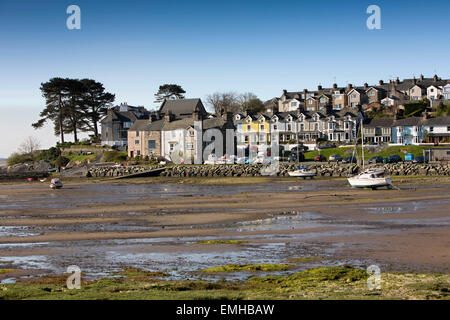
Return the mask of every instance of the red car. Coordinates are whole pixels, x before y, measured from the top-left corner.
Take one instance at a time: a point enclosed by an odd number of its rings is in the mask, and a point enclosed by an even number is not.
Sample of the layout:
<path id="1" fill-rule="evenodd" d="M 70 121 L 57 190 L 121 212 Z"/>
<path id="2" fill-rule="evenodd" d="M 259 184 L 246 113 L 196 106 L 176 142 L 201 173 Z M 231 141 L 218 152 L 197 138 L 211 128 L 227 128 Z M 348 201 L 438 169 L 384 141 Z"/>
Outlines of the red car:
<path id="1" fill-rule="evenodd" d="M 321 155 L 318 155 L 314 157 L 314 161 L 317 162 L 321 162 L 326 161 L 326 160 L 325 156 Z"/>

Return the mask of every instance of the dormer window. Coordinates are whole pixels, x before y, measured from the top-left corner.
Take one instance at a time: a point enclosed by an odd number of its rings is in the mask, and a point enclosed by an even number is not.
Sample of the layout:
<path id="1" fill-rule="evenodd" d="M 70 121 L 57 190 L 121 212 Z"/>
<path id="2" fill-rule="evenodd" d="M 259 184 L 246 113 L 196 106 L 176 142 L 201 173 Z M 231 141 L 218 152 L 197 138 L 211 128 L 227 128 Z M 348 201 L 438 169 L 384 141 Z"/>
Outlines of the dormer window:
<path id="1" fill-rule="evenodd" d="M 323 97 L 323 98 L 320 99 L 321 104 L 322 103 L 326 103 L 327 99 Z"/>
<path id="2" fill-rule="evenodd" d="M 308 100 L 308 104 L 310 104 L 310 105 L 314 102 L 311 100 L 312 99 Z"/>
<path id="3" fill-rule="evenodd" d="M 291 107 L 296 107 L 297 106 L 297 102 L 291 102 Z"/>

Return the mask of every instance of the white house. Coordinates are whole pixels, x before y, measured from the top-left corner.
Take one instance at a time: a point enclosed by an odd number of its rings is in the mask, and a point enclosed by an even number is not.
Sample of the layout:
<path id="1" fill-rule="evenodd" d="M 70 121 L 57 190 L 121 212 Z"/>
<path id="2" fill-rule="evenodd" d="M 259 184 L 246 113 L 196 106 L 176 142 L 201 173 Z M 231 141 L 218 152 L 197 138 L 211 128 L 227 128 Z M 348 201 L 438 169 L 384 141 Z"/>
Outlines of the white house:
<path id="1" fill-rule="evenodd" d="M 430 100 L 438 100 L 442 94 L 443 90 L 442 87 L 433 85 L 427 87 L 427 98 Z"/>
<path id="2" fill-rule="evenodd" d="M 443 95 L 445 100 L 450 100 L 450 83 L 448 84 L 443 87 Z"/>

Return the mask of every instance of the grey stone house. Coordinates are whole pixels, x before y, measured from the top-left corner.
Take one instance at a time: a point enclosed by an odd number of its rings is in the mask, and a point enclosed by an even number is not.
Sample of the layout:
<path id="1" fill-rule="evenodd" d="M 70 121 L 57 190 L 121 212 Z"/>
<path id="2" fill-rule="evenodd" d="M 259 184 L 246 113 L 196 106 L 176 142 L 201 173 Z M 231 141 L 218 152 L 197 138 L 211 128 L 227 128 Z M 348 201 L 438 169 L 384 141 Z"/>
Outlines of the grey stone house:
<path id="1" fill-rule="evenodd" d="M 106 116 L 101 121 L 101 135 L 102 145 L 105 145 L 121 147 L 126 147 L 128 143 L 127 131 L 131 128 L 135 121 L 139 119 L 144 119 L 149 117 L 149 112 L 143 107 L 138 107 L 130 106 L 125 103 L 107 110 Z"/>

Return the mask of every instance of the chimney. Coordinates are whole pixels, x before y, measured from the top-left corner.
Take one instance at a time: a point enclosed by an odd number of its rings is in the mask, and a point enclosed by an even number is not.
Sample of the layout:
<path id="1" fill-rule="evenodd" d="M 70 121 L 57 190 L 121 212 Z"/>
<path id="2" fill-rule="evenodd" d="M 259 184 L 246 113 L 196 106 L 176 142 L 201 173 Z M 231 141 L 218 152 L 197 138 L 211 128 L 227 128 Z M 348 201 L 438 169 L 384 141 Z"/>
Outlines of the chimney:
<path id="1" fill-rule="evenodd" d="M 318 91 L 321 91 L 323 89 L 322 85 L 318 85 Z"/>
<path id="2" fill-rule="evenodd" d="M 233 123 L 233 113 L 231 112 L 226 112 L 225 117 L 226 124 L 227 123 Z"/>
<path id="3" fill-rule="evenodd" d="M 435 82 L 439 80 L 439 77 L 435 74 L 433 78 L 433 79 Z"/>
<path id="4" fill-rule="evenodd" d="M 335 82 L 333 85 L 333 89 L 337 89 L 338 87 L 338 86 Z"/>
<path id="5" fill-rule="evenodd" d="M 400 84 L 400 81 L 398 76 L 395 81 L 396 84 Z"/>
<path id="6" fill-rule="evenodd" d="M 413 80 L 413 84 L 416 84 L 417 81 L 414 75 Z"/>
<path id="7" fill-rule="evenodd" d="M 164 115 L 164 120 L 167 122 L 171 122 L 172 120 L 172 115 L 170 111 L 168 113 Z"/>
<path id="8" fill-rule="evenodd" d="M 383 79 L 382 81 L 381 79 L 379 82 L 379 85 L 383 85 L 384 83 Z"/>
<path id="9" fill-rule="evenodd" d="M 364 83 L 364 89 L 367 90 L 368 88 L 368 83 Z"/>
<path id="10" fill-rule="evenodd" d="M 349 83 L 347 86 L 347 89 L 350 90 L 353 88 L 353 85 Z"/>
<path id="11" fill-rule="evenodd" d="M 422 73 L 420 76 L 420 81 L 423 81 L 424 79 L 424 77 Z"/>
<path id="12" fill-rule="evenodd" d="M 286 96 L 287 94 L 287 90 L 285 89 L 283 89 L 283 95 Z"/>

